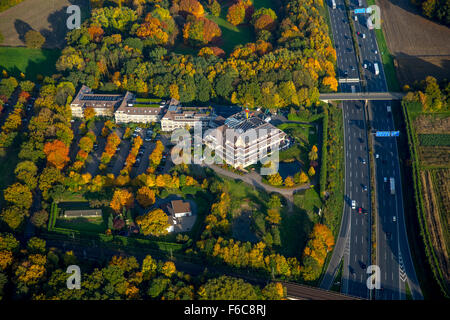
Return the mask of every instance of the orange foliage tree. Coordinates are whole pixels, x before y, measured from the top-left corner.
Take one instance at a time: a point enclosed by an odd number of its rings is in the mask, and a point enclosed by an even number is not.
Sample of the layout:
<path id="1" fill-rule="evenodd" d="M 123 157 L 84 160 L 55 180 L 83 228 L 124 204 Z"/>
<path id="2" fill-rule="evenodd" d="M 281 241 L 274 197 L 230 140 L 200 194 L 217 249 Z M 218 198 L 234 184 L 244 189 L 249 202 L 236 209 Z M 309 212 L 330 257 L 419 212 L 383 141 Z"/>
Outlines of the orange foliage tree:
<path id="1" fill-rule="evenodd" d="M 51 142 L 47 142 L 44 146 L 44 153 L 46 154 L 47 160 L 50 165 L 55 167 L 61 170 L 67 163 L 70 160 L 68 156 L 69 148 L 62 142 L 58 140 L 55 140 Z"/>
<path id="2" fill-rule="evenodd" d="M 115 212 L 120 213 L 123 208 L 127 208 L 128 209 L 133 207 L 134 205 L 134 197 L 132 193 L 125 189 L 116 189 L 114 193 L 113 197 L 110 203 L 110 206 Z"/>
<path id="3" fill-rule="evenodd" d="M 179 5 L 179 12 L 185 16 L 190 14 L 195 16 L 196 17 L 202 17 L 204 14 L 204 9 L 200 2 L 196 0 L 180 0 Z"/>

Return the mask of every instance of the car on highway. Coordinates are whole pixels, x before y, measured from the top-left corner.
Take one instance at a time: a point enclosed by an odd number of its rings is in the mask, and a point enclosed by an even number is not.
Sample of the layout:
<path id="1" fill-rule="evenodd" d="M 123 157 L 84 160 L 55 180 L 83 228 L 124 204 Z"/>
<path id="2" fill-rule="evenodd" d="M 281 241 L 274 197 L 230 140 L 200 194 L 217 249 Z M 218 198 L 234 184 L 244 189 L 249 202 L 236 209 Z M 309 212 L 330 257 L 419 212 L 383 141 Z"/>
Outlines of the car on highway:
<path id="1" fill-rule="evenodd" d="M 362 262 L 360 262 L 360 265 L 362 269 L 366 269 L 366 265 Z"/>
<path id="2" fill-rule="evenodd" d="M 393 222 L 396 222 L 396 216 L 393 216 L 392 219 Z"/>
<path id="3" fill-rule="evenodd" d="M 351 203 L 353 211 L 356 207 L 356 201 L 354 200 L 352 200 L 352 203 Z"/>
<path id="4" fill-rule="evenodd" d="M 387 177 L 384 177 L 384 182 L 387 182 Z"/>
<path id="5" fill-rule="evenodd" d="M 367 192 L 368 190 L 367 186 L 365 185 L 363 185 L 363 191 Z"/>
<path id="6" fill-rule="evenodd" d="M 379 158 L 379 154 L 377 154 L 379 153 L 375 154 L 375 158 L 378 159 Z"/>
<path id="7" fill-rule="evenodd" d="M 367 64 L 364 64 L 363 66 L 366 70 L 367 68 Z"/>
<path id="8" fill-rule="evenodd" d="M 366 37 L 365 33 L 363 33 L 362 36 L 363 39 L 367 38 Z"/>
<path id="9" fill-rule="evenodd" d="M 358 19 L 356 15 L 354 17 L 355 22 L 356 21 L 358 21 Z"/>
<path id="10" fill-rule="evenodd" d="M 359 207 L 358 209 L 358 213 L 361 214 L 363 213 L 362 207 Z"/>
<path id="11" fill-rule="evenodd" d="M 366 161 L 363 157 L 362 162 L 365 166 L 366 162 Z"/>

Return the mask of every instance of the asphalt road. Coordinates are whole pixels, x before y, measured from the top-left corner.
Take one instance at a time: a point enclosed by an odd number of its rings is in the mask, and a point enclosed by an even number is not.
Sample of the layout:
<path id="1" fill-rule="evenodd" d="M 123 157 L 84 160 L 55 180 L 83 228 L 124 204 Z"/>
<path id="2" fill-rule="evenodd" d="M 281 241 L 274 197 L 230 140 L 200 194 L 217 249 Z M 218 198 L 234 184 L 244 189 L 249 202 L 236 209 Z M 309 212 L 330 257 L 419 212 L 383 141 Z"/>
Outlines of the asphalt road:
<path id="1" fill-rule="evenodd" d="M 423 299 L 411 256 L 405 225 L 401 183 L 400 168 L 397 150 L 396 139 L 392 137 L 374 137 L 374 154 L 378 154 L 379 158 L 375 160 L 377 207 L 378 214 L 377 225 L 377 264 L 380 268 L 382 290 L 377 291 L 376 299 L 406 299 L 406 294 L 405 284 L 407 280 L 413 299 Z M 392 115 L 387 110 L 388 102 L 371 102 L 371 114 L 374 115 L 370 125 L 377 130 L 394 130 Z M 389 180 L 392 176 L 395 181 L 395 194 L 391 195 Z M 383 182 L 386 176 L 387 182 Z"/>
<path id="2" fill-rule="evenodd" d="M 370 263 L 371 222 L 370 217 L 370 178 L 365 109 L 361 101 L 351 102 L 347 101 L 343 103 L 345 157 L 345 201 L 341 227 L 335 248 L 321 284 L 322 288 L 330 289 L 340 261 L 344 258 L 341 292 L 366 298 L 373 298 L 367 288 L 366 282 L 368 276 L 365 269 Z M 405 299 L 406 295 L 404 281 L 408 281 L 414 299 L 421 299 L 422 296 L 410 254 L 405 226 L 401 193 L 401 181 L 396 142 L 393 138 L 375 138 L 374 153 L 380 153 L 381 165 L 376 164 L 376 196 L 377 220 L 377 264 L 380 268 L 381 276 L 381 289 L 375 293 L 375 299 Z M 358 15 L 358 20 L 355 24 L 355 31 L 366 34 L 364 39 L 361 34 L 357 39 L 362 63 L 367 64 L 367 68 L 363 70 L 366 81 L 366 89 L 370 92 L 387 92 L 387 85 L 374 31 L 367 28 L 365 15 Z M 356 56 L 353 52 L 354 59 L 349 57 L 350 51 L 343 45 L 350 30 L 343 0 L 336 0 L 337 8 L 333 10 L 328 3 L 338 60 L 338 72 L 347 70 L 348 77 L 354 77 L 352 73 L 352 62 L 357 70 Z M 368 109 L 372 119 L 371 127 L 380 130 L 394 130 L 393 117 L 386 114 L 386 101 L 370 102 Z M 396 181 L 396 195 L 392 197 L 383 177 L 390 174 Z M 356 208 L 361 207 L 369 214 L 360 214 L 351 209 L 351 200 L 356 200 Z M 340 88 L 341 92 L 351 92 L 351 84 L 341 84 Z M 378 63 L 380 72 L 377 76 L 374 71 L 373 63 Z M 355 92 L 361 92 L 361 86 L 353 83 Z M 351 9 L 358 7 L 356 1 L 351 1 Z M 363 191 L 362 185 L 367 186 L 367 191 Z M 363 157 L 366 161 L 365 165 L 360 161 Z M 392 220 L 395 214 L 396 222 Z M 387 159 L 381 158 L 381 154 Z"/>

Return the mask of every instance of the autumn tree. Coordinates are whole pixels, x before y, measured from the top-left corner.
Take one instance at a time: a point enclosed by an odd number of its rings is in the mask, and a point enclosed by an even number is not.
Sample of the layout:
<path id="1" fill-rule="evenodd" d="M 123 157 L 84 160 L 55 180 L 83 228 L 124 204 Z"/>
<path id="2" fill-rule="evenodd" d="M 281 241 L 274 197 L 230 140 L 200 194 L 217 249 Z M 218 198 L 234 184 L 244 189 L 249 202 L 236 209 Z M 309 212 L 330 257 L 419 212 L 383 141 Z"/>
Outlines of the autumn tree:
<path id="1" fill-rule="evenodd" d="M 125 208 L 129 209 L 133 207 L 134 203 L 134 197 L 132 193 L 125 189 L 116 189 L 114 193 L 113 197 L 110 203 L 110 207 L 117 213 L 121 212 L 123 208 Z"/>
<path id="2" fill-rule="evenodd" d="M 269 175 L 268 180 L 269 183 L 274 186 L 281 186 L 283 182 L 283 180 L 280 174 L 278 172 L 272 175 Z"/>
<path id="3" fill-rule="evenodd" d="M 155 192 L 146 186 L 142 186 L 137 192 L 136 199 L 141 206 L 145 208 L 150 206 L 155 203 Z"/>
<path id="4" fill-rule="evenodd" d="M 136 222 L 139 226 L 141 230 L 144 235 L 152 235 L 157 236 L 164 235 L 168 233 L 167 229 L 170 225 L 168 222 L 168 216 L 163 210 L 159 209 L 155 209 L 147 213 L 136 218 Z"/>
<path id="5" fill-rule="evenodd" d="M 70 159 L 68 156 L 69 152 L 69 148 L 61 141 L 57 140 L 53 140 L 52 142 L 47 142 L 44 146 L 44 152 L 47 158 L 48 163 L 52 166 L 56 167 L 56 168 L 61 170 L 66 164 Z"/>
<path id="6" fill-rule="evenodd" d="M 84 118 L 87 122 L 88 121 L 94 118 L 95 116 L 95 111 L 93 107 L 86 107 L 83 111 Z"/>
<path id="7" fill-rule="evenodd" d="M 41 48 L 45 41 L 45 39 L 40 32 L 32 30 L 29 30 L 25 35 L 25 42 L 27 47 L 30 48 L 38 49 Z"/>
<path id="8" fill-rule="evenodd" d="M 238 25 L 244 23 L 245 17 L 245 7 L 242 1 L 238 1 L 238 2 L 230 6 L 226 17 L 228 22 L 229 22 L 233 25 Z"/>
<path id="9" fill-rule="evenodd" d="M 187 21 L 183 28 L 183 36 L 185 43 L 189 43 L 193 46 L 200 46 L 205 45 L 211 42 L 216 41 L 220 38 L 221 34 L 221 30 L 218 25 L 214 22 L 208 19 L 201 17 L 200 18 L 188 17 Z"/>
<path id="10" fill-rule="evenodd" d="M 303 258 L 307 261 L 309 257 L 315 260 L 320 273 L 321 268 L 324 264 L 327 253 L 331 251 L 334 245 L 334 238 L 330 229 L 326 226 L 318 223 L 314 225 L 313 229 L 310 235 L 307 243 L 303 253 Z M 314 275 L 317 275 L 317 270 L 312 270 L 315 268 L 306 268 L 303 273 L 306 277 L 310 278 L 312 276 L 304 273 L 308 272 Z"/>
<path id="11" fill-rule="evenodd" d="M 271 31 L 275 28 L 276 24 L 275 20 L 276 22 L 277 17 L 275 13 L 272 9 L 262 8 L 260 8 L 253 13 L 252 17 L 252 21 L 251 21 L 257 33 L 258 31 L 265 30 Z"/>
<path id="12" fill-rule="evenodd" d="M 31 190 L 35 189 L 37 185 L 37 173 L 38 169 L 36 165 L 31 161 L 23 161 L 19 163 L 18 163 L 14 171 L 15 174 L 17 179 L 21 182 L 25 183 L 29 188 Z"/>
<path id="13" fill-rule="evenodd" d="M 48 219 L 48 213 L 46 210 L 42 209 L 42 210 L 34 212 L 31 218 L 31 221 L 33 225 L 39 228 L 44 227 L 46 226 Z"/>
<path id="14" fill-rule="evenodd" d="M 294 185 L 294 181 L 292 177 L 290 176 L 289 176 L 285 179 L 284 183 L 286 187 L 293 187 Z"/>
<path id="15" fill-rule="evenodd" d="M 31 206 L 33 199 L 32 194 L 28 186 L 24 185 L 20 183 L 15 183 L 4 190 L 4 199 L 9 202 L 20 208 L 29 209 Z"/>
<path id="16" fill-rule="evenodd" d="M 19 228 L 24 220 L 25 214 L 26 216 L 26 211 L 22 208 L 14 206 L 10 206 L 2 210 L 1 214 L 0 215 L 0 219 L 13 230 L 15 230 Z"/>
<path id="17" fill-rule="evenodd" d="M 317 148 L 314 144 L 311 150 L 308 155 L 309 160 L 314 161 L 318 159 L 318 152 L 317 154 L 318 150 Z"/>
<path id="18" fill-rule="evenodd" d="M 311 166 L 308 171 L 308 175 L 311 177 L 315 175 L 315 170 L 313 166 Z"/>
<path id="19" fill-rule="evenodd" d="M 179 3 L 179 13 L 183 14 L 185 17 L 189 15 L 192 15 L 198 18 L 199 17 L 203 17 L 204 13 L 204 9 L 200 2 L 196 0 L 180 0 Z"/>

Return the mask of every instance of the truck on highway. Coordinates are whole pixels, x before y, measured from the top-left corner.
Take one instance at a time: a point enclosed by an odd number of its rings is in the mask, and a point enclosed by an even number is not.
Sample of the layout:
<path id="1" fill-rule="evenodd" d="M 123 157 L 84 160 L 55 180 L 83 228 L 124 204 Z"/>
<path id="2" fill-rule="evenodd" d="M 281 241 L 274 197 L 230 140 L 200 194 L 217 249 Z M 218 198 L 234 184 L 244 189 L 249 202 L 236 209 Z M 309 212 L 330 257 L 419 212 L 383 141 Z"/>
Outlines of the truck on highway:
<path id="1" fill-rule="evenodd" d="M 331 0 L 332 4 L 332 8 L 335 9 L 336 9 L 336 1 L 335 0 Z"/>
<path id="2" fill-rule="evenodd" d="M 390 189 L 391 195 L 395 195 L 395 180 L 392 176 L 390 179 Z"/>
<path id="3" fill-rule="evenodd" d="M 375 75 L 379 75 L 379 68 L 378 63 L 374 63 L 374 67 Z"/>
<path id="4" fill-rule="evenodd" d="M 367 27 L 369 30 L 373 30 L 374 28 L 373 24 L 372 23 L 370 16 L 368 19 L 367 17 L 367 23 L 366 21 Z"/>

